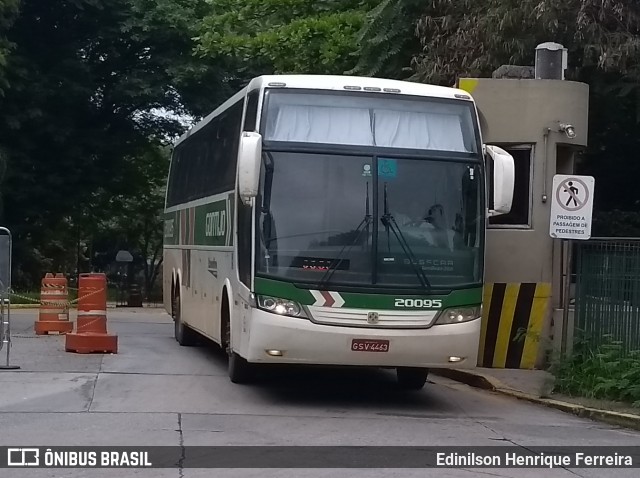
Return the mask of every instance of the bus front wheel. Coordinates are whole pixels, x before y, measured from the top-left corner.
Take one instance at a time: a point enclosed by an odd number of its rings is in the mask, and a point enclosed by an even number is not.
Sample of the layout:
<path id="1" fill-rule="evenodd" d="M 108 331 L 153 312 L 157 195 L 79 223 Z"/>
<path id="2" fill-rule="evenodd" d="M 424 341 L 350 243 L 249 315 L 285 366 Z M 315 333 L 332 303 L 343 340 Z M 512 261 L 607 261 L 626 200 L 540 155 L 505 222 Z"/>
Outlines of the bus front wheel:
<path id="1" fill-rule="evenodd" d="M 241 384 L 250 382 L 252 378 L 252 365 L 235 352 L 231 351 L 229 355 L 228 364 L 228 374 L 232 383 Z"/>
<path id="2" fill-rule="evenodd" d="M 397 382 L 401 389 L 408 390 L 418 390 L 422 389 L 426 382 L 429 370 L 425 368 L 403 367 L 397 367 L 396 371 L 397 375 Z"/>

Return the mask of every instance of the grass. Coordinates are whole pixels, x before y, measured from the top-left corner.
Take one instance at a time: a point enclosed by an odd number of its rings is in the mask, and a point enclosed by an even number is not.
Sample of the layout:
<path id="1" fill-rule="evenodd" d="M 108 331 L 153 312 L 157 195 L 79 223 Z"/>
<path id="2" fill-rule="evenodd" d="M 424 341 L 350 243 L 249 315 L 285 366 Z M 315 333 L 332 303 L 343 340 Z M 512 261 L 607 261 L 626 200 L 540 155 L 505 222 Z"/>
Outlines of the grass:
<path id="1" fill-rule="evenodd" d="M 556 378 L 554 392 L 593 399 L 613 400 L 623 402 L 630 403 L 635 407 L 640 407 L 640 351 L 625 353 L 623 343 L 610 336 L 604 336 L 603 343 L 595 345 L 593 341 L 586 339 L 580 339 L 574 346 L 572 355 L 558 361 L 550 369 Z"/>

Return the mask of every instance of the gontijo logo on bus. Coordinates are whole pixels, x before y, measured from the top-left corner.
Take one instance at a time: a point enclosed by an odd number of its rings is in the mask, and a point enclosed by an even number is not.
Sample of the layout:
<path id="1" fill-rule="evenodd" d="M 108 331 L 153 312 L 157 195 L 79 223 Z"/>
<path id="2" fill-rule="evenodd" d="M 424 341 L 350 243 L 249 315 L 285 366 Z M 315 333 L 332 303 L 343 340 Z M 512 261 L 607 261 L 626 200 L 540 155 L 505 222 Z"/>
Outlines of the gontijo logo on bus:
<path id="1" fill-rule="evenodd" d="M 226 211 L 222 210 L 207 213 L 205 217 L 205 236 L 210 237 L 218 237 L 225 236 L 226 232 Z"/>
<path id="2" fill-rule="evenodd" d="M 175 208 L 165 213 L 164 234 L 165 245 L 228 246 L 233 246 L 233 206 L 234 194 L 220 194 L 204 202 L 188 207 Z"/>

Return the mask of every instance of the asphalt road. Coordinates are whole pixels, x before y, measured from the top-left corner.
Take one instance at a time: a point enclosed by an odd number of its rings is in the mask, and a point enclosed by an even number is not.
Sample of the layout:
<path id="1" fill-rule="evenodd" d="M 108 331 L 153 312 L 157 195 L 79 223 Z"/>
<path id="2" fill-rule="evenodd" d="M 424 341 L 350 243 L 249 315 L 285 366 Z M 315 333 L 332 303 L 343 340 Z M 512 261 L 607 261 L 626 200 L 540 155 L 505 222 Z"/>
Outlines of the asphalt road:
<path id="1" fill-rule="evenodd" d="M 261 369 L 260 378 L 254 385 L 234 385 L 226 378 L 226 358 L 213 346 L 181 347 L 174 341 L 172 320 L 160 309 L 109 309 L 108 329 L 119 336 L 119 353 L 115 355 L 81 355 L 64 352 L 64 336 L 35 336 L 32 329 L 38 311 L 12 310 L 13 345 L 12 362 L 22 367 L 19 371 L 0 371 L 0 446 L 166 445 L 178 447 L 200 445 L 414 445 L 487 446 L 513 444 L 525 447 L 554 445 L 573 446 L 608 445 L 614 447 L 640 444 L 640 433 L 586 420 L 433 376 L 421 392 L 398 391 L 393 371 L 277 367 Z M 187 478 L 204 476 L 261 477 L 370 477 L 467 477 L 482 476 L 515 477 L 636 477 L 639 470 L 587 469 L 210 469 L 186 468 L 145 470 L 13 469 L 0 470 L 1 477 L 163 477 Z"/>

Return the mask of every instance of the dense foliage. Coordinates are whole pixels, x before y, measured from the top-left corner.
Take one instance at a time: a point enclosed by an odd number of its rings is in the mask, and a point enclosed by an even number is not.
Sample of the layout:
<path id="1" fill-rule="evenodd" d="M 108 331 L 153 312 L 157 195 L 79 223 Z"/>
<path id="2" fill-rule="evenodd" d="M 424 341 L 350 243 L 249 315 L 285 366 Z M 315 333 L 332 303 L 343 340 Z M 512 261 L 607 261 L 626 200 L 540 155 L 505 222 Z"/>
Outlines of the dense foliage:
<path id="1" fill-rule="evenodd" d="M 364 23 L 366 13 L 379 2 L 372 0 L 211 0 L 212 11 L 202 21 L 197 51 L 201 57 L 215 61 L 224 61 L 235 67 L 231 75 L 243 75 L 247 78 L 260 74 L 279 73 L 291 73 L 340 74 L 356 64 L 358 51 L 357 36 Z"/>
<path id="2" fill-rule="evenodd" d="M 190 54 L 192 33 L 189 29 L 205 3 L 188 0 L 70 0 L 58 2 L 22 0 L 19 15 L 7 33 L 7 40 L 14 45 L 3 74 L 7 82 L 6 94 L 0 100 L 0 138 L 6 169 L 2 185 L 3 206 L 0 218 L 14 233 L 14 284 L 20 288 L 36 283 L 44 271 L 57 270 L 73 273 L 83 254 L 114 253 L 111 249 L 126 248 L 136 252 L 141 263 L 147 263 L 140 242 L 143 238 L 131 238 L 128 210 L 116 199 L 123 196 L 157 212 L 162 206 L 162 195 L 154 176 L 165 177 L 167 169 L 166 155 L 160 149 L 167 139 L 184 130 L 177 121 L 166 116 L 150 114 L 155 107 L 180 112 L 184 110 L 185 100 L 194 96 L 193 89 L 201 89 L 200 80 L 225 76 L 197 63 Z M 126 227 L 108 233 L 127 236 L 130 240 L 111 243 L 109 251 L 92 248 L 101 225 L 115 222 Z M 146 194 L 150 183 L 154 184 L 154 195 Z M 151 156 L 157 159 L 152 162 L 145 160 Z"/>
<path id="3" fill-rule="evenodd" d="M 0 95 L 4 94 L 4 89 L 6 85 L 5 75 L 7 63 L 7 58 L 13 46 L 6 36 L 8 30 L 15 19 L 18 9 L 19 0 L 0 0 Z"/>
<path id="4" fill-rule="evenodd" d="M 417 0 L 382 0 L 371 10 L 367 14 L 365 23 L 358 36 L 359 50 L 357 65 L 347 73 L 368 76 L 378 76 L 389 78 L 405 79 L 410 76 L 412 71 L 410 67 L 411 59 L 420 50 L 420 42 L 415 29 L 419 16 L 424 10 L 425 1 Z"/>

